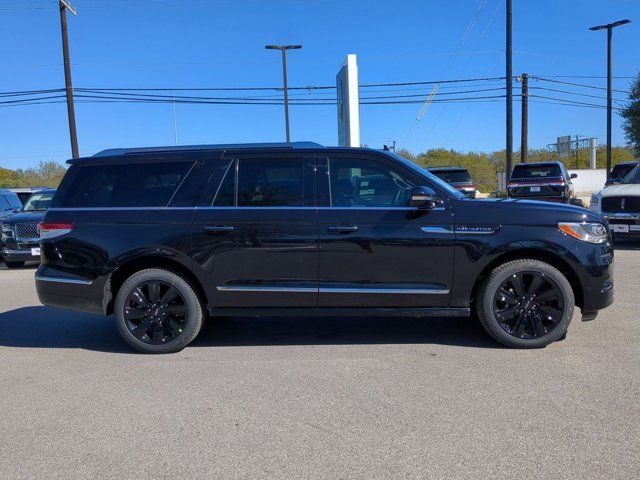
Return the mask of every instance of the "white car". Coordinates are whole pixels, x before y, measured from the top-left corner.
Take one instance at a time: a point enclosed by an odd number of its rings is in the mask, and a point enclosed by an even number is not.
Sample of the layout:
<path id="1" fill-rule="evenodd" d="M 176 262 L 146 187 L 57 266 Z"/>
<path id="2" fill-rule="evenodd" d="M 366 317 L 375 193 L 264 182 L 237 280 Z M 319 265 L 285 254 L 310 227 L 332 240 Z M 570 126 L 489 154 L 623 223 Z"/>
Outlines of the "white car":
<path id="1" fill-rule="evenodd" d="M 609 224 L 611 231 L 614 236 L 636 236 L 640 237 L 640 166 L 636 166 L 618 183 L 606 187 L 602 190 L 592 196 L 591 200 L 590 209 L 600 212 L 604 215 Z"/>

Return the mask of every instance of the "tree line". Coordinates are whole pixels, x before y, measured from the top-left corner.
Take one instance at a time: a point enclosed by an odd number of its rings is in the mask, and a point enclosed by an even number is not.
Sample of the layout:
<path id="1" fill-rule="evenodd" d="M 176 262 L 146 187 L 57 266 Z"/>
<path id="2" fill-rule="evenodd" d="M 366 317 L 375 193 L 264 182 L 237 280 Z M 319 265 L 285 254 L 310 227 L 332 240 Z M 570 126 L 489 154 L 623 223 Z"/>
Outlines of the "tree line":
<path id="1" fill-rule="evenodd" d="M 490 153 L 478 152 L 463 152 L 439 148 L 416 154 L 403 149 L 397 153 L 423 167 L 448 166 L 459 166 L 464 167 L 469 171 L 477 189 L 486 193 L 497 191 L 497 171 L 504 171 L 506 154 L 504 150 Z M 37 167 L 13 170 L 0 167 L 0 188 L 37 187 L 57 187 L 66 171 L 66 167 L 54 161 L 41 161 Z M 562 160 L 569 169 L 584 168 L 589 168 L 589 150 L 580 150 L 577 157 L 566 158 Z M 612 164 L 635 159 L 632 148 L 614 147 L 612 151 Z M 547 150 L 530 150 L 529 155 L 530 162 L 555 160 L 555 155 Z M 597 154 L 597 168 L 604 168 L 606 159 L 606 146 L 599 146 Z M 518 161 L 519 153 L 515 151 L 514 160 Z"/>
<path id="2" fill-rule="evenodd" d="M 0 188 L 38 187 L 57 187 L 66 172 L 65 166 L 54 161 L 40 161 L 37 167 L 22 169 L 12 170 L 0 167 Z"/>
<path id="3" fill-rule="evenodd" d="M 414 154 L 404 149 L 396 153 L 424 167 L 449 166 L 460 166 L 466 168 L 469 172 L 477 189 L 486 194 L 497 190 L 497 173 L 504 170 L 506 155 L 505 150 L 490 153 L 478 152 L 469 152 L 465 153 L 440 148 L 432 149 L 422 153 Z M 582 169 L 589 168 L 589 153 L 587 149 L 579 150 L 577 156 L 561 159 L 568 169 Z M 633 160 L 635 155 L 631 148 L 623 147 L 612 147 L 612 164 Z M 528 151 L 528 162 L 553 161 L 557 160 L 555 153 L 542 149 Z M 597 168 L 605 168 L 606 160 L 606 146 L 599 146 L 597 150 Z M 514 152 L 514 162 L 519 163 L 519 152 Z"/>

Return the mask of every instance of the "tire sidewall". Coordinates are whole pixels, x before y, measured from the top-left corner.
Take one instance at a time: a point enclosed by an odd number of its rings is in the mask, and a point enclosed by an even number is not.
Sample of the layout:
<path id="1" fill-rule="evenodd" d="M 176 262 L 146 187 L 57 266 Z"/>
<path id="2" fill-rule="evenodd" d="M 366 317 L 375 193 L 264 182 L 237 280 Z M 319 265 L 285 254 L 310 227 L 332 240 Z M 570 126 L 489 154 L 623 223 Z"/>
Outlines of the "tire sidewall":
<path id="1" fill-rule="evenodd" d="M 170 271 L 161 269 L 147 269 L 135 273 L 128 278 L 119 289 L 114 306 L 114 314 L 119 332 L 125 341 L 135 349 L 145 353 L 173 353 L 181 350 L 193 340 L 199 332 L 202 325 L 203 316 L 202 305 L 193 287 L 182 277 Z M 123 314 L 126 300 L 132 289 L 142 283 L 154 280 L 164 282 L 174 286 L 183 297 L 187 308 L 187 319 L 184 332 L 176 338 L 165 344 L 159 345 L 150 345 L 139 340 L 129 331 Z"/>
<path id="2" fill-rule="evenodd" d="M 575 300 L 572 288 L 569 282 L 561 272 L 549 264 L 536 260 L 517 260 L 499 267 L 493 272 L 482 290 L 484 295 L 478 301 L 477 309 L 484 327 L 496 340 L 505 345 L 520 348 L 540 348 L 556 341 L 565 334 L 573 316 Z M 519 339 L 504 331 L 497 321 L 493 307 L 493 301 L 498 290 L 504 281 L 514 274 L 526 271 L 534 271 L 542 273 L 552 278 L 560 289 L 565 307 L 562 319 L 553 331 L 541 337 L 533 339 Z"/>

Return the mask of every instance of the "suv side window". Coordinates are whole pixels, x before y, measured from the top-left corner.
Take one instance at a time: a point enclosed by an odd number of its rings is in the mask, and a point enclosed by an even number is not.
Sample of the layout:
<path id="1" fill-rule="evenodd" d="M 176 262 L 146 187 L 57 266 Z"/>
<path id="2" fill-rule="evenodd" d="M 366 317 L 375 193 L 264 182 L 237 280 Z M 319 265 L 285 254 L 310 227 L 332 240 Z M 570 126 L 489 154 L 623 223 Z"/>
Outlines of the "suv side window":
<path id="1" fill-rule="evenodd" d="M 162 207 L 166 206 L 189 171 L 194 162 L 181 161 L 177 162 L 138 163 L 99 165 L 89 165 L 77 167 L 72 189 L 65 183 L 62 189 L 61 199 L 55 202 L 57 207 Z"/>
<path id="2" fill-rule="evenodd" d="M 10 204 L 9 203 L 5 196 L 2 194 L 0 194 L 0 211 L 4 211 L 11 210 Z"/>
<path id="3" fill-rule="evenodd" d="M 19 209 L 22 207 L 22 203 L 16 193 L 10 192 L 5 195 L 6 199 L 7 200 L 9 204 L 11 209 Z"/>
<path id="4" fill-rule="evenodd" d="M 398 172 L 384 163 L 369 159 L 355 158 L 329 158 L 329 175 L 331 206 L 338 207 L 404 207 L 408 205 L 411 188 L 416 185 L 404 175 Z"/>
<path id="5" fill-rule="evenodd" d="M 259 158 L 243 158 L 238 161 L 237 172 L 237 206 L 248 207 L 283 206 L 292 207 L 305 205 L 305 194 L 309 195 L 308 188 L 305 193 L 306 186 L 303 159 L 299 158 L 267 159 Z M 225 180 L 221 186 L 218 196 L 222 193 L 222 200 L 228 201 L 229 184 L 231 172 L 227 172 Z M 217 197 L 215 204 L 219 204 Z"/>

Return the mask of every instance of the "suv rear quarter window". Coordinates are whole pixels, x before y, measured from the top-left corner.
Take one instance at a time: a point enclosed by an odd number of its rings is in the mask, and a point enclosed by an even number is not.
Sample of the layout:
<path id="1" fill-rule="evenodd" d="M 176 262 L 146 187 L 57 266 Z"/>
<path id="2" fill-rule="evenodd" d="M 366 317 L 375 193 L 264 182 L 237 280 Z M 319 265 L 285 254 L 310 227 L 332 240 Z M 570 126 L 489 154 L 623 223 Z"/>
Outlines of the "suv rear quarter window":
<path id="1" fill-rule="evenodd" d="M 70 168 L 69 181 L 62 181 L 60 195 L 56 195 L 53 206 L 67 208 L 116 207 L 162 207 L 166 206 L 186 176 L 194 162 L 181 161 L 177 162 L 139 163 L 98 165 L 83 165 Z"/>

